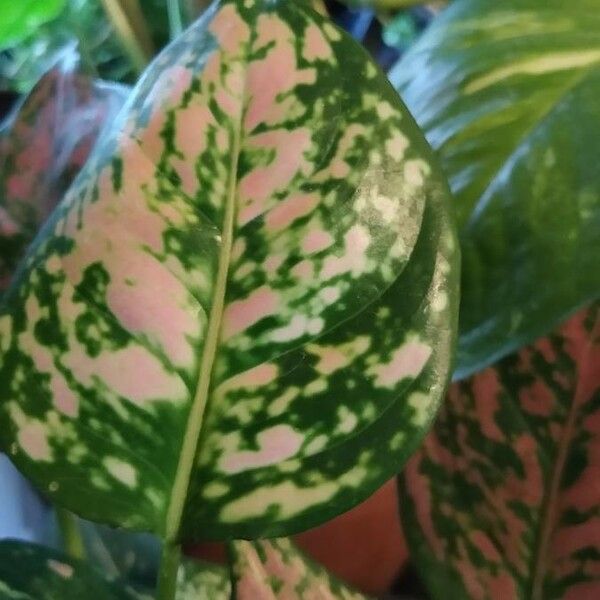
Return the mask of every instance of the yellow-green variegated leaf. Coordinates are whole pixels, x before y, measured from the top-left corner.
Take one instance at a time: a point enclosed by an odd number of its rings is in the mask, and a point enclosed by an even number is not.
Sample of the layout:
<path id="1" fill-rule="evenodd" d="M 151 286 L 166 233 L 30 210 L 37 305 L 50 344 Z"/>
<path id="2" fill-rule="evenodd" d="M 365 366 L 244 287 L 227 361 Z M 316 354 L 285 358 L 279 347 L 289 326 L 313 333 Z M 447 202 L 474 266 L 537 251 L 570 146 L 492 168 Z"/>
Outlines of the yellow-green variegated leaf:
<path id="1" fill-rule="evenodd" d="M 56 501 L 89 519 L 155 532 L 169 539 L 223 538 L 285 535 L 313 526 L 361 502 L 398 470 L 425 433 L 443 393 L 450 365 L 457 301 L 457 245 L 446 211 L 447 189 L 426 143 L 386 78 L 351 39 L 301 1 L 226 1 L 215 5 L 149 67 L 114 126 L 114 132 L 95 153 L 36 242 L 0 309 L 0 424 L 5 446 L 18 466 Z"/>
<path id="2" fill-rule="evenodd" d="M 600 294 L 600 270 L 597 263 L 600 250 L 600 97 L 600 0 L 524 0 L 456 0 L 411 49 L 389 76 L 440 156 L 454 194 L 464 261 L 457 374 L 464 377 L 549 331 L 565 317 Z"/>
<path id="3" fill-rule="evenodd" d="M 185 560 L 181 565 L 178 572 L 177 583 L 176 600 L 198 600 L 202 599 L 213 600 L 230 600 L 232 592 L 231 575 L 229 568 L 224 566 L 197 561 L 189 560 Z"/>
<path id="4" fill-rule="evenodd" d="M 233 586 L 234 592 L 232 598 L 236 600 L 309 600 L 313 599 L 324 600 L 368 600 L 365 596 L 348 588 L 336 580 L 321 567 L 300 552 L 288 538 L 252 542 L 238 541 L 231 543 Z"/>
<path id="5" fill-rule="evenodd" d="M 79 561 L 72 560 L 53 550 L 40 546 L 19 541 L 5 540 L 0 543 L 0 599 L 5 600 L 81 600 L 85 599 L 102 600 L 151 600 L 150 596 L 138 593 L 122 582 L 112 581 L 105 578 L 89 566 Z"/>

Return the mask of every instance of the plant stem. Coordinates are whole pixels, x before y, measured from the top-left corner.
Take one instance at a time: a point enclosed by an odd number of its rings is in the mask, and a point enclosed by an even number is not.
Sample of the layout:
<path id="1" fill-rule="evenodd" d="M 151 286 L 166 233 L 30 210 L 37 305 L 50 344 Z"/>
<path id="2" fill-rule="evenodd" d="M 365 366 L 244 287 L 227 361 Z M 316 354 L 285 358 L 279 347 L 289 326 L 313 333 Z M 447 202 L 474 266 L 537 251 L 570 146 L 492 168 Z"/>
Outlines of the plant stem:
<path id="1" fill-rule="evenodd" d="M 68 556 L 74 559 L 81 560 L 85 559 L 85 549 L 79 527 L 73 514 L 62 508 L 56 507 L 56 517 L 63 541 L 64 549 Z"/>
<path id="2" fill-rule="evenodd" d="M 168 17 L 169 21 L 170 36 L 171 40 L 175 39 L 176 37 L 180 35 L 183 29 L 182 20 L 181 9 L 179 0 L 167 0 Z"/>
<path id="3" fill-rule="evenodd" d="M 181 548 L 178 544 L 165 541 L 163 548 L 159 573 L 157 595 L 157 600 L 174 600 L 176 594 L 177 582 L 177 577 L 180 563 L 181 553 Z"/>
<path id="4" fill-rule="evenodd" d="M 116 32 L 126 53 L 137 72 L 141 73 L 147 65 L 153 54 L 152 42 L 138 0 L 101 0 L 106 13 Z"/>

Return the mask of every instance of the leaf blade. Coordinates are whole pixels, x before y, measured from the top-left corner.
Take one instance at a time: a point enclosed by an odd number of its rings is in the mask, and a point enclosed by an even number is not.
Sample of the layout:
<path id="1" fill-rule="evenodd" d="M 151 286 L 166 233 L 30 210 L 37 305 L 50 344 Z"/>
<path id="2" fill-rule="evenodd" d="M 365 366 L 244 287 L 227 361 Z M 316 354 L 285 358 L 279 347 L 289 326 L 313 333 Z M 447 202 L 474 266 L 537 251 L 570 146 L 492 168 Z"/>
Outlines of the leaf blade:
<path id="1" fill-rule="evenodd" d="M 448 9 L 391 73 L 391 79 L 402 94 L 441 158 L 456 199 L 455 204 L 465 264 L 457 377 L 467 376 L 542 335 L 598 296 L 600 285 L 593 263 L 597 242 L 594 235 L 600 220 L 599 182 L 589 157 L 597 153 L 597 106 L 594 99 L 600 82 L 600 47 L 593 1 L 571 6 L 558 3 L 517 2 L 489 7 L 485 2 L 465 0 Z"/>
<path id="2" fill-rule="evenodd" d="M 141 80 L 117 122 L 48 224 L 9 295 L 0 322 L 6 352 L 3 417 L 15 460 L 58 501 L 88 518 L 183 538 L 253 536 L 292 531 L 318 524 L 334 494 L 336 512 L 349 508 L 382 484 L 401 463 L 423 433 L 441 397 L 449 367 L 455 325 L 457 252 L 445 205 L 448 191 L 427 145 L 392 89 L 362 50 L 303 2 L 261 3 L 230 2 L 215 6 L 161 55 Z M 389 444 L 404 416 L 410 426 L 382 469 L 342 478 L 356 467 L 335 448 L 349 439 L 356 457 L 361 447 L 351 439 L 377 421 L 390 406 L 400 421 L 387 424 L 381 444 Z M 328 386 L 327 376 L 344 368 L 379 401 L 345 407 L 330 388 L 326 403 L 318 397 Z M 375 349 L 367 332 L 353 329 L 366 314 L 369 319 L 390 319 L 395 328 Z M 276 485 L 301 489 L 294 498 L 281 493 L 267 513 L 247 517 Z M 413 381 L 420 387 L 432 377 L 436 386 L 405 407 L 405 394 Z M 24 368 L 35 389 L 36 403 L 13 401 L 24 397 L 19 374 Z M 416 287 L 397 285 L 397 297 L 379 301 L 408 272 Z M 305 458 L 315 466 L 312 478 L 294 470 Z M 319 419 L 334 425 L 325 437 Z M 243 135 L 238 152 L 236 137 L 241 122 Z M 426 415 L 413 425 L 412 413 Z M 203 402 L 209 405 L 202 423 Z"/>
<path id="3" fill-rule="evenodd" d="M 432 433 L 421 451 L 410 461 L 400 487 L 402 515 L 409 540 L 434 597 L 444 597 L 450 588 L 457 598 L 522 595 L 534 598 L 574 598 L 598 592 L 595 528 L 600 498 L 593 483 L 598 467 L 596 455 L 599 381 L 597 368 L 599 357 L 598 303 L 572 317 L 558 331 L 468 380 L 454 385 Z"/>

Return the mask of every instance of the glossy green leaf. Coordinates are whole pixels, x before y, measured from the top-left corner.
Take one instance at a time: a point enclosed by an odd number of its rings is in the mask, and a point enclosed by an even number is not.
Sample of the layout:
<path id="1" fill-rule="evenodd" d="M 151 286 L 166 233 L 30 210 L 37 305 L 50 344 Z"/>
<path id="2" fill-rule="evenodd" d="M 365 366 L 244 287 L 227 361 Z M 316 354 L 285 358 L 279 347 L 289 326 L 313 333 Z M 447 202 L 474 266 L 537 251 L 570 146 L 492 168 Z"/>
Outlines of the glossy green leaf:
<path id="1" fill-rule="evenodd" d="M 600 251 L 600 102 L 600 3 L 596 0 L 565 2 L 561 0 L 510 0 L 492 3 L 482 0 L 457 0 L 433 25 L 391 72 L 391 79 L 440 156 L 454 193 L 464 260 L 461 306 L 458 377 L 473 372 L 551 330 L 559 321 L 600 294 L 600 271 L 597 258 Z"/>
<path id="2" fill-rule="evenodd" d="M 231 543 L 233 582 L 234 593 L 232 597 L 236 600 L 297 600 L 366 600 L 366 597 L 350 589 L 336 580 L 321 567 L 297 550 L 289 539 L 283 538 L 256 542 L 238 541 Z"/>
<path id="3" fill-rule="evenodd" d="M 176 600 L 196 600 L 200 599 L 217 600 L 230 600 L 232 592 L 231 575 L 230 570 L 226 567 L 199 561 L 185 560 L 181 566 L 178 573 Z"/>
<path id="4" fill-rule="evenodd" d="M 78 54 L 68 48 L 22 102 L 0 131 L 0 295 L 5 291 L 16 267 L 41 225 L 55 207 L 81 169 L 106 123 L 111 121 L 125 101 L 127 90 L 120 86 L 94 81 L 78 72 Z"/>
<path id="5" fill-rule="evenodd" d="M 161 55 L 143 77 L 103 146 L 98 148 L 33 247 L 0 311 L 0 424 L 5 446 L 20 469 L 57 502 L 89 519 L 155 532 L 169 539 L 222 538 L 284 535 L 309 528 L 356 505 L 397 472 L 424 434 L 438 406 L 449 373 L 457 303 L 457 245 L 446 211 L 448 192 L 428 147 L 394 91 L 361 47 L 304 3 L 290 0 L 247 2 L 218 3 Z"/>
<path id="6" fill-rule="evenodd" d="M 464 382 L 453 385 L 433 430 L 420 450 L 409 462 L 403 476 L 401 507 L 409 545 L 434 598 L 460 600 L 527 598 L 533 600 L 578 600 L 600 598 L 600 335 L 600 303 L 573 316 L 557 331 Z"/>
<path id="7" fill-rule="evenodd" d="M 55 18 L 60 12 L 64 6 L 66 0 L 0 0 L 0 51 L 21 41 L 34 33 L 40 25 Z"/>
<path id="8" fill-rule="evenodd" d="M 108 580 L 83 563 L 71 560 L 52 550 L 39 546 L 18 541 L 1 541 L 0 546 L 0 597 L 4 600 L 79 600 L 86 598 L 97 600 L 150 600 L 150 598 L 140 595 L 122 584 Z"/>

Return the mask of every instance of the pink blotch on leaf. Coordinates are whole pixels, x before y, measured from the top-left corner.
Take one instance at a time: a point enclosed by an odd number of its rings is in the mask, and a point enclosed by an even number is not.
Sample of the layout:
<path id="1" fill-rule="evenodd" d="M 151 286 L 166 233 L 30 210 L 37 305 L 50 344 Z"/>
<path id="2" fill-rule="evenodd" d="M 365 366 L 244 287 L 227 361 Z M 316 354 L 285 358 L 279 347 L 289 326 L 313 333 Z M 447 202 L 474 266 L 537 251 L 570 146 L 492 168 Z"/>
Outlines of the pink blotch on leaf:
<path id="1" fill-rule="evenodd" d="M 24 452 L 34 461 L 51 461 L 51 450 L 47 438 L 45 426 L 38 422 L 34 421 L 26 424 L 19 430 L 18 437 L 18 441 Z"/>
<path id="2" fill-rule="evenodd" d="M 119 350 L 109 350 L 94 358 L 89 357 L 83 352 L 65 355 L 65 363 L 71 370 L 76 378 L 85 385 L 91 386 L 97 378 L 112 391 L 126 400 L 143 407 L 147 402 L 163 401 L 168 402 L 185 400 L 189 395 L 183 382 L 178 375 L 168 373 L 163 366 L 158 358 L 152 355 L 147 349 L 140 346 L 129 346 Z"/>
<path id="3" fill-rule="evenodd" d="M 305 128 L 300 128 L 292 131 L 284 130 L 274 130 L 259 134 L 248 139 L 247 143 L 250 148 L 265 149 L 274 153 L 274 157 L 270 165 L 256 167 L 241 179 L 239 187 L 240 210 L 238 218 L 239 225 L 244 225 L 270 209 L 269 202 L 273 203 L 275 192 L 285 190 L 297 174 L 306 174 L 309 165 L 304 156 L 311 144 L 311 135 L 309 130 Z"/>
<path id="4" fill-rule="evenodd" d="M 249 102 L 245 119 L 245 130 L 252 131 L 262 122 L 272 125 L 280 122 L 287 117 L 286 111 L 281 110 L 285 103 L 278 104 L 278 99 L 291 91 L 298 85 L 315 83 L 316 73 L 314 69 L 302 69 L 298 68 L 294 45 L 295 36 L 287 25 L 275 15 L 261 15 L 258 20 L 257 27 L 258 35 L 254 49 L 261 48 L 268 44 L 274 43 L 264 58 L 252 61 L 248 66 L 247 75 L 247 93 L 249 97 Z"/>
<path id="5" fill-rule="evenodd" d="M 533 415 L 547 417 L 551 415 L 555 406 L 555 398 L 548 386 L 541 379 L 536 379 L 536 381 L 530 386 L 521 390 L 519 394 L 522 408 L 527 412 Z"/>
<path id="6" fill-rule="evenodd" d="M 287 228 L 297 219 L 304 217 L 312 212 L 319 202 L 319 196 L 316 194 L 296 193 L 291 195 L 283 200 L 268 212 L 265 217 L 265 224 L 267 228 L 272 231 L 278 231 Z"/>
<path id="7" fill-rule="evenodd" d="M 317 60 L 330 60 L 333 56 L 332 49 L 320 28 L 312 22 L 307 28 L 305 32 L 303 54 L 304 58 L 310 62 Z"/>
<path id="8" fill-rule="evenodd" d="M 334 238 L 327 232 L 319 229 L 315 229 L 308 232 L 302 241 L 302 250 L 307 254 L 313 254 L 324 250 L 331 246 L 334 242 Z"/>
<path id="9" fill-rule="evenodd" d="M 279 463 L 296 455 L 304 440 L 303 436 L 299 434 L 290 426 L 281 424 L 261 432 L 257 436 L 257 444 L 259 449 L 255 451 L 241 451 L 228 455 L 224 455 L 220 462 L 221 468 L 228 473 L 235 473 Z"/>
<path id="10" fill-rule="evenodd" d="M 408 377 L 414 378 L 420 374 L 431 355 L 432 351 L 431 347 L 418 341 L 415 341 L 406 343 L 394 352 L 389 363 L 371 367 L 369 372 L 376 376 L 376 385 L 383 387 L 392 387 L 404 379 Z"/>
<path id="11" fill-rule="evenodd" d="M 476 376 L 473 380 L 472 386 L 475 402 L 476 412 L 481 428 L 483 434 L 490 439 L 499 442 L 506 442 L 505 436 L 498 426 L 495 421 L 495 414 L 501 408 L 498 399 L 498 395 L 501 391 L 501 386 L 496 372 L 493 368 L 489 368 Z"/>
<path id="12" fill-rule="evenodd" d="M 280 302 L 277 294 L 270 287 L 264 286 L 253 291 L 246 299 L 233 302 L 226 307 L 223 315 L 222 338 L 226 341 L 233 336 L 239 334 L 266 317 L 276 314 Z"/>
<path id="13" fill-rule="evenodd" d="M 236 54 L 240 52 L 244 44 L 247 44 L 250 38 L 250 29 L 248 25 L 239 14 L 235 6 L 227 4 L 218 12 L 210 25 L 210 31 L 215 35 L 222 50 L 230 54 Z"/>

